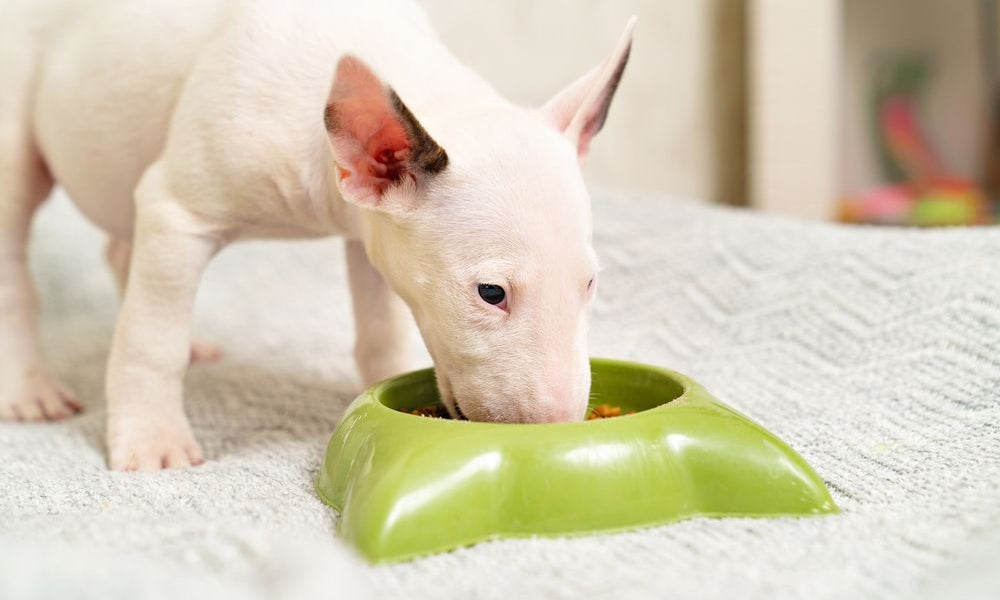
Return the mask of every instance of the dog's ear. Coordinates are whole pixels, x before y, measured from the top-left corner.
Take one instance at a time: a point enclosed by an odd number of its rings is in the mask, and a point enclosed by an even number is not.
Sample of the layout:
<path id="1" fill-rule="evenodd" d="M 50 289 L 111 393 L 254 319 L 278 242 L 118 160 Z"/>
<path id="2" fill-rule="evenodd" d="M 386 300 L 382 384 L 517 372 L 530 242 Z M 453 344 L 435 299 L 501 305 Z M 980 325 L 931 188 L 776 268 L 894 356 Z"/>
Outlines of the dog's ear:
<path id="1" fill-rule="evenodd" d="M 602 127 L 606 119 L 613 98 L 629 58 L 637 17 L 633 16 L 628 21 L 618 44 L 611 56 L 604 62 L 560 92 L 545 104 L 542 110 L 551 123 L 562 132 L 576 145 L 579 157 L 583 159 L 587 154 L 591 140 Z"/>
<path id="2" fill-rule="evenodd" d="M 351 55 L 346 55 L 339 60 L 325 111 L 325 123 L 336 163 L 341 192 L 346 200 L 367 208 L 397 210 L 409 208 L 384 202 L 394 188 L 412 183 L 418 185 L 426 178 L 444 170 L 448 163 L 448 155 L 430 136 L 393 90 L 382 82 L 364 62 Z M 411 200 L 414 194 L 397 194 L 406 197 Z"/>

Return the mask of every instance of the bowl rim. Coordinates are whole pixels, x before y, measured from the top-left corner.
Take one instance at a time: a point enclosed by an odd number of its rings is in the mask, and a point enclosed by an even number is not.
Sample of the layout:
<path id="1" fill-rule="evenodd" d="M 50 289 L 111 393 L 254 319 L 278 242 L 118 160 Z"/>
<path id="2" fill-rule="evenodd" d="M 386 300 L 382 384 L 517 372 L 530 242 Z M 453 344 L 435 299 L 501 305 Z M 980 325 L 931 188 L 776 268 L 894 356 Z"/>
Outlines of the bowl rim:
<path id="1" fill-rule="evenodd" d="M 389 389 L 406 384 L 411 380 L 423 380 L 429 375 L 434 378 L 434 367 L 423 368 L 386 379 L 366 389 L 361 395 L 367 405 L 383 418 L 398 418 L 415 419 L 414 424 L 419 422 L 431 426 L 452 425 L 456 426 L 490 428 L 500 427 L 507 428 L 565 428 L 587 426 L 611 426 L 615 423 L 630 422 L 636 418 L 662 412 L 680 404 L 689 404 L 698 400 L 700 396 L 694 390 L 700 390 L 701 386 L 688 376 L 678 372 L 653 365 L 628 360 L 596 357 L 590 357 L 589 361 L 593 372 L 594 367 L 604 368 L 608 367 L 650 373 L 669 379 L 678 384 L 681 389 L 681 393 L 667 401 L 647 409 L 609 419 L 596 419 L 555 423 L 508 423 L 473 421 L 465 419 L 454 419 L 430 418 L 405 412 L 388 406 L 381 401 L 380 396 Z"/>

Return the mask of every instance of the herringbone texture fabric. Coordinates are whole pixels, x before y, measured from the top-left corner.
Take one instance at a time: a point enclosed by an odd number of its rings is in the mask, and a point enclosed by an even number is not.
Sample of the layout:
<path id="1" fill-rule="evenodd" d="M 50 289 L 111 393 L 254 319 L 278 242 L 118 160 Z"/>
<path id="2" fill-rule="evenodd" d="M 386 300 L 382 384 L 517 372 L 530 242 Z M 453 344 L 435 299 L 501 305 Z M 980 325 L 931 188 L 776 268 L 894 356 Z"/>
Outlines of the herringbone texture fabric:
<path id="1" fill-rule="evenodd" d="M 146 475 L 108 473 L 104 468 L 101 379 L 116 304 L 110 277 L 100 263 L 99 236 L 61 199 L 44 210 L 36 226 L 34 261 L 45 301 L 44 336 L 56 369 L 86 402 L 88 413 L 64 424 L 0 425 L 0 597 L 73 597 L 323 597 L 352 597 L 368 586 L 378 598 L 893 598 L 1000 597 L 996 565 L 1000 563 L 1000 231 L 983 229 L 929 232 L 837 227 L 621 194 L 600 194 L 595 203 L 596 245 L 604 267 L 592 322 L 592 353 L 664 365 L 694 376 L 724 401 L 755 418 L 798 450 L 826 480 L 843 514 L 824 518 L 756 520 L 699 519 L 632 533 L 571 539 L 498 541 L 401 565 L 369 568 L 344 557 L 331 538 L 335 519 L 310 488 L 325 441 L 357 388 L 349 353 L 353 337 L 339 241 L 247 244 L 229 249 L 212 265 L 199 298 L 197 331 L 227 347 L 224 362 L 192 370 L 187 382 L 189 415 L 211 462 L 197 469 Z"/>

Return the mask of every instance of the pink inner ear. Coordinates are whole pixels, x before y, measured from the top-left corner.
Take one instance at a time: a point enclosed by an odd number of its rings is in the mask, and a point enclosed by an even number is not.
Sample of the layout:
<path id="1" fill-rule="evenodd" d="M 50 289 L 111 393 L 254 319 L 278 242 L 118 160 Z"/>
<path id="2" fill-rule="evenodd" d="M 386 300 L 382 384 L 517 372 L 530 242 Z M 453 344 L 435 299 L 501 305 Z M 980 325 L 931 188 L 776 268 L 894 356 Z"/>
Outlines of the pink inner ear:
<path id="1" fill-rule="evenodd" d="M 399 181 L 406 171 L 406 161 L 410 147 L 405 132 L 397 122 L 390 120 L 377 124 L 375 129 L 366 135 L 362 134 L 358 139 L 363 150 L 357 160 L 352 166 L 358 175 L 370 177 L 376 179 L 375 184 L 379 186 L 379 192 Z"/>
<path id="2" fill-rule="evenodd" d="M 377 203 L 377 199 L 387 188 L 396 183 L 407 173 L 407 160 L 410 150 L 408 136 L 392 105 L 385 87 L 360 61 L 346 57 L 338 66 L 335 82 L 330 95 L 327 117 L 327 123 L 336 158 L 341 167 L 347 171 L 343 184 L 369 200 Z"/>
<path id="3" fill-rule="evenodd" d="M 364 180 L 351 183 L 373 185 L 379 193 L 400 180 L 406 170 L 406 161 L 410 148 L 406 132 L 394 116 L 370 104 L 366 106 L 364 100 L 354 98 L 337 104 L 338 118 L 337 129 L 332 132 L 336 154 L 352 177 L 358 177 Z"/>

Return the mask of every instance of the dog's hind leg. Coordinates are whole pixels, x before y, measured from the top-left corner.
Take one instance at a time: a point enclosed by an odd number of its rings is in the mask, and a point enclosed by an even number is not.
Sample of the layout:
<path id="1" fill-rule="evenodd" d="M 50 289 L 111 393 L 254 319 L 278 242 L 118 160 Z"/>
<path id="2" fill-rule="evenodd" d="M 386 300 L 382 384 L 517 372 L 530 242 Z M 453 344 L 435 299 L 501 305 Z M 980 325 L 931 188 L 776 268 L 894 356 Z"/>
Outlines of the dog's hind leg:
<path id="1" fill-rule="evenodd" d="M 0 105 L 0 419 L 25 420 L 58 419 L 69 416 L 81 410 L 81 406 L 70 392 L 56 381 L 44 363 L 36 327 L 37 298 L 27 265 L 27 241 L 33 214 L 52 189 L 52 180 L 33 143 L 24 113 L 8 97 Z"/>

